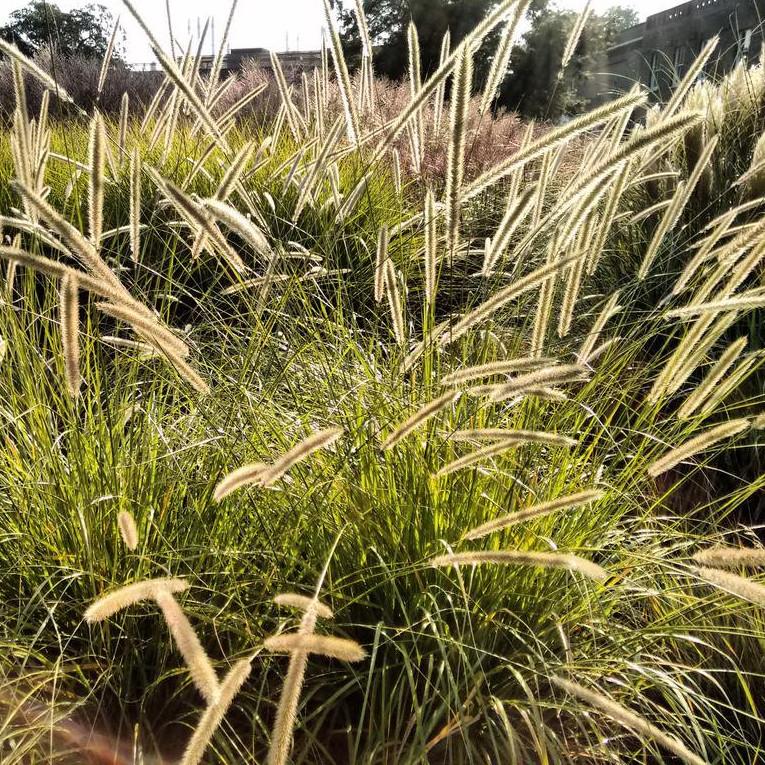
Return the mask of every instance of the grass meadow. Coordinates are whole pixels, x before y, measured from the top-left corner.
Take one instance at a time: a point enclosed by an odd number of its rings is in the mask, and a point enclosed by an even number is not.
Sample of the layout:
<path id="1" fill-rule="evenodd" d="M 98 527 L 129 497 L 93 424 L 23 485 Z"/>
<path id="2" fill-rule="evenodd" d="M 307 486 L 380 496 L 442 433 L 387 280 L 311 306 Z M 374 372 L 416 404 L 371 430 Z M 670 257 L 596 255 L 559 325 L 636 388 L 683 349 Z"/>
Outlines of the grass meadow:
<path id="1" fill-rule="evenodd" d="M 321 68 L 292 83 L 282 71 L 257 87 L 200 75 L 193 54 L 175 62 L 147 32 L 165 72 L 156 97 L 138 112 L 125 97 L 118 115 L 80 109 L 45 71 L 3 42 L 6 82 L 16 95 L 0 140 L 0 760 L 4 765 L 262 763 L 375 765 L 513 763 L 755 763 L 764 759 L 765 557 L 758 522 L 765 482 L 761 462 L 765 407 L 762 387 L 765 226 L 765 68 L 740 65 L 725 77 L 699 76 L 713 65 L 716 40 L 710 41 L 665 104 L 654 105 L 639 87 L 562 125 L 526 126 L 491 112 L 525 2 L 503 0 L 463 42 L 444 46 L 440 69 L 421 78 L 416 30 L 410 30 L 409 80 L 397 90 L 378 81 L 368 55 L 350 75 L 336 36 L 330 33 Z M 471 57 L 495 29 L 500 41 L 486 82 L 474 82 Z M 269 115 L 249 108 L 266 86 L 279 98 Z M 108 56 L 97 89 L 109 87 Z M 356 14 L 368 50 L 364 16 Z"/>

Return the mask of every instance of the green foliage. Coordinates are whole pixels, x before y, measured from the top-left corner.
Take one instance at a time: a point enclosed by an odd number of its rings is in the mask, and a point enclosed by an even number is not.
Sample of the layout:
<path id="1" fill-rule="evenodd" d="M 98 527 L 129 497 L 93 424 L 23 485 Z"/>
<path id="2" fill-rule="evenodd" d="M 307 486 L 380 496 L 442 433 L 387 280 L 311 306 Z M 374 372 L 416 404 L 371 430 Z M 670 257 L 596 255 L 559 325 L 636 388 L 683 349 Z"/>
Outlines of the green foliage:
<path id="1" fill-rule="evenodd" d="M 676 107 L 651 110 L 646 125 L 626 130 L 638 96 L 567 126 L 528 136 L 522 149 L 452 188 L 459 234 L 447 253 L 442 213 L 423 219 L 424 180 L 405 164 L 398 189 L 389 152 L 376 151 L 380 132 L 355 144 L 342 137 L 346 110 L 324 87 L 330 73 L 320 70 L 302 102 L 282 96 L 291 121 L 227 121 L 204 112 L 226 85 L 183 81 L 170 69 L 165 99 L 146 123 L 107 124 L 103 173 L 95 150 L 99 120 L 56 125 L 20 114 L 0 144 L 1 203 L 8 267 L 0 282 L 0 693 L 2 765 L 79 762 L 96 755 L 127 764 L 179 758 L 204 705 L 154 603 L 137 603 L 101 623 L 84 622 L 85 609 L 104 594 L 150 577 L 185 577 L 191 587 L 178 598 L 220 678 L 244 656 L 253 668 L 204 757 L 208 763 L 263 762 L 288 662 L 267 652 L 267 637 L 297 626 L 272 600 L 279 592 L 320 593 L 336 616 L 317 628 L 362 644 L 369 658 L 359 665 L 311 655 L 297 711 L 292 762 L 346 764 L 668 762 L 667 740 L 696 761 L 746 765 L 761 760 L 765 629 L 761 576 L 750 570 L 732 591 L 704 576 L 694 555 L 717 545 L 763 549 L 743 515 L 765 488 L 765 476 L 746 462 L 762 438 L 764 396 L 745 387 L 763 356 L 736 339 L 744 373 L 724 376 L 713 404 L 684 416 L 681 410 L 753 315 L 724 301 L 762 298 L 756 280 L 765 252 L 763 211 L 746 180 L 762 130 L 765 76 L 755 68 L 683 93 Z M 220 480 L 242 465 L 276 462 L 309 435 L 327 428 L 343 429 L 331 447 L 312 452 L 267 488 L 252 483 L 215 502 Z M 62 266 L 73 267 L 82 287 L 79 327 L 65 342 L 77 341 L 83 386 L 76 398 L 66 389 L 58 281 Z M 540 554 L 576 556 L 608 572 L 605 579 L 538 565 L 432 567 L 437 555 L 513 551 L 531 565 Z M 588 489 L 595 499 L 470 540 L 471 528 Z M 453 378 L 472 367 L 521 359 L 540 377 L 472 370 L 479 388 Z M 443 471 L 499 434 L 525 435 L 462 470 Z M 452 167 L 470 141 L 471 122 L 454 118 L 447 139 Z M 116 518 L 129 511 L 138 523 L 137 549 L 122 544 Z M 703 435 L 730 421 L 748 438 L 703 443 Z M 103 189 L 102 241 L 86 238 Z M 717 240 L 706 226 L 723 208 L 734 210 Z M 353 91 L 364 132 L 372 124 L 356 80 Z M 431 299 L 423 298 L 426 249 L 435 276 Z M 683 462 L 659 474 L 662 458 L 685 446 Z M 575 680 L 600 702 L 568 693 L 560 678 Z M 710 250 L 679 287 L 678 277 L 705 245 Z M 486 236 L 506 241 L 486 266 Z M 702 151 L 711 157 L 711 177 L 694 171 Z M 390 438 L 419 411 L 425 413 L 402 439 Z M 423 409 L 453 388 L 460 391 L 438 410 Z M 375 243 L 383 225 L 388 248 L 375 259 Z M 137 222 L 138 253 L 129 247 L 129 224 Z M 677 227 L 660 226 L 668 208 Z"/>
<path id="2" fill-rule="evenodd" d="M 556 119 L 562 115 L 582 112 L 595 101 L 603 97 L 607 88 L 607 49 L 619 32 L 637 23 L 637 15 L 634 10 L 618 6 L 612 7 L 602 14 L 590 14 L 571 61 L 564 71 L 560 72 L 561 60 L 568 36 L 576 21 L 576 12 L 559 10 L 553 5 L 545 3 L 533 8 L 529 15 L 530 27 L 511 57 L 509 76 L 501 93 L 500 102 L 528 117 Z"/>
<path id="3" fill-rule="evenodd" d="M 375 52 L 374 59 L 376 73 L 396 80 L 405 76 L 407 63 L 407 29 L 410 22 L 414 23 L 418 30 L 421 54 L 423 77 L 431 74 L 438 66 L 441 43 L 444 33 L 449 30 L 453 46 L 460 42 L 484 17 L 493 4 L 490 0 L 458 0 L 450 2 L 439 0 L 362 0 Z M 340 15 L 343 28 L 343 41 L 349 56 L 360 55 L 361 46 L 353 10 L 346 10 Z"/>
<path id="4" fill-rule="evenodd" d="M 41 0 L 31 0 L 27 6 L 11 12 L 9 22 L 0 28 L 0 37 L 15 44 L 26 55 L 31 56 L 49 47 L 62 56 L 80 56 L 86 58 L 102 58 L 106 50 L 113 23 L 113 16 L 105 6 L 97 3 L 90 3 L 70 11 L 62 11 L 56 4 Z M 119 60 L 119 47 L 116 47 L 114 58 Z"/>

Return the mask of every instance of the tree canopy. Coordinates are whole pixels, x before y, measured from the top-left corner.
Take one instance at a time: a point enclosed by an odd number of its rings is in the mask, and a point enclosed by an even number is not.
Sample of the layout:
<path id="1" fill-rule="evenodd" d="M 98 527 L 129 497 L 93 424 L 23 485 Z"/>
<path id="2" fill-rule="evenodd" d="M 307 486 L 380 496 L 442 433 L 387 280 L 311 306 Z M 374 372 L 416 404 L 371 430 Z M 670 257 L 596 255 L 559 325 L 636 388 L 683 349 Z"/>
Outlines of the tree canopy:
<path id="1" fill-rule="evenodd" d="M 600 14 L 591 14 L 574 53 L 563 75 L 559 76 L 561 61 L 566 42 L 577 17 L 575 12 L 561 10 L 548 0 L 532 0 L 528 12 L 528 29 L 513 52 L 509 68 L 497 103 L 529 116 L 555 118 L 562 114 L 581 111 L 602 93 L 606 86 L 607 50 L 619 32 L 637 23 L 637 14 L 632 9 L 616 6 Z M 362 0 L 374 48 L 375 73 L 395 79 L 405 76 L 407 67 L 407 27 L 413 21 L 418 31 L 423 77 L 437 69 L 443 35 L 449 29 L 452 48 L 482 19 L 494 4 L 494 0 Z M 351 61 L 360 54 L 361 44 L 353 10 L 339 10 L 344 47 Z M 477 78 L 482 78 L 494 54 L 499 31 L 489 37 L 476 55 L 474 70 Z"/>
<path id="2" fill-rule="evenodd" d="M 69 12 L 62 11 L 57 5 L 43 0 L 32 0 L 28 5 L 11 13 L 8 23 L 0 27 L 0 37 L 15 44 L 25 55 L 32 56 L 45 47 L 51 47 L 63 56 L 79 56 L 87 58 L 100 58 L 105 54 L 113 22 L 112 13 L 104 6 L 94 2 Z M 119 58 L 119 51 L 115 49 L 115 55 Z"/>
<path id="3" fill-rule="evenodd" d="M 407 70 L 407 29 L 410 22 L 414 22 L 418 32 L 421 57 L 422 75 L 426 76 L 437 68 L 443 35 L 449 29 L 452 46 L 461 41 L 482 19 L 494 4 L 494 0 L 362 0 L 375 50 L 374 62 L 376 73 L 395 79 L 401 78 Z M 361 47 L 355 17 L 352 11 L 340 11 L 342 34 L 345 46 L 351 56 L 359 52 Z"/>
<path id="4" fill-rule="evenodd" d="M 500 103 L 527 116 L 555 118 L 562 114 L 579 112 L 587 108 L 593 100 L 603 96 L 607 86 L 607 50 L 620 32 L 639 22 L 637 13 L 629 8 L 615 6 L 600 14 L 591 14 L 585 25 L 571 60 L 561 74 L 561 60 L 568 37 L 579 15 L 572 11 L 564 11 L 546 3 L 531 8 L 529 15 L 530 26 L 512 53 L 508 76 L 505 80 L 500 96 Z"/>

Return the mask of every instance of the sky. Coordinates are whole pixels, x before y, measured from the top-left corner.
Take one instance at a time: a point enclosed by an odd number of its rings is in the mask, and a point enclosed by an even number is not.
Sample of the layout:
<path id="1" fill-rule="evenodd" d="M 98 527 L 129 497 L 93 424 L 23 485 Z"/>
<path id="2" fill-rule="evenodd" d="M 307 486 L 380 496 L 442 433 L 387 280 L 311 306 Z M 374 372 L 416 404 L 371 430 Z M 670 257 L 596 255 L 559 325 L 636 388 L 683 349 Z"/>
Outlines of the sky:
<path id="1" fill-rule="evenodd" d="M 320 46 L 323 11 L 323 0 L 240 0 L 234 19 L 229 43 L 230 47 L 263 47 L 274 51 L 293 50 L 315 50 Z M 227 0 L 169 0 L 175 38 L 185 45 L 190 35 L 197 36 L 197 23 L 203 26 L 206 18 L 212 14 L 217 45 L 223 32 L 230 4 Z M 145 36 L 120 0 L 97 0 L 119 17 L 126 36 L 127 59 L 132 63 L 150 62 L 154 58 L 145 40 Z M 166 48 L 169 38 L 164 0 L 133 0 L 134 5 L 152 31 Z M 593 0 L 594 10 L 599 11 L 615 4 L 633 6 L 643 18 L 678 4 L 683 0 Z M 0 24 L 4 23 L 12 11 L 26 4 L 26 0 L 0 0 Z M 66 11 L 86 5 L 88 0 L 53 0 L 61 9 Z M 560 7 L 580 10 L 585 0 L 557 0 Z M 211 52 L 212 39 L 208 32 L 205 54 Z M 344 5 L 349 6 L 349 0 L 345 0 Z"/>

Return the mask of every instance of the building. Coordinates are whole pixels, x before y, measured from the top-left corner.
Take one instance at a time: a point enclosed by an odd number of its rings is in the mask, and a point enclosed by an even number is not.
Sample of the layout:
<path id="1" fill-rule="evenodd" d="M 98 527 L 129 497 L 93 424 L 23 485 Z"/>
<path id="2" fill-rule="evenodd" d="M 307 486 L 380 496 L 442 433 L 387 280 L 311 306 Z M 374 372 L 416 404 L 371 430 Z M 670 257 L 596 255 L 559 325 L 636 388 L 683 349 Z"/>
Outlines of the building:
<path id="1" fill-rule="evenodd" d="M 752 62 L 759 57 L 763 41 L 763 13 L 765 9 L 765 0 L 692 0 L 667 10 L 650 16 L 645 21 L 622 32 L 608 51 L 608 90 L 613 93 L 626 91 L 636 82 L 642 83 L 660 98 L 664 98 L 708 40 L 717 34 L 720 38 L 716 54 L 707 66 L 707 72 L 726 73 L 740 61 Z"/>
<path id="2" fill-rule="evenodd" d="M 269 71 L 271 70 L 270 53 L 266 48 L 234 48 L 224 55 L 221 63 L 220 76 L 225 77 L 241 70 L 246 61 L 253 61 L 257 67 Z M 276 53 L 287 77 L 294 78 L 297 74 L 297 80 L 302 71 L 311 71 L 316 67 L 321 67 L 321 51 L 289 51 Z M 210 73 L 215 57 L 211 55 L 202 55 L 199 64 L 200 75 L 206 76 Z M 134 64 L 130 67 L 139 71 L 157 71 L 161 69 L 156 61 L 144 63 Z"/>
<path id="3" fill-rule="evenodd" d="M 259 68 L 271 71 L 270 52 L 264 48 L 232 48 L 223 57 L 221 67 L 221 76 L 226 76 L 241 70 L 245 62 L 252 61 Z M 294 75 L 303 71 L 311 71 L 315 67 L 321 67 L 321 51 L 287 51 L 276 54 L 286 74 Z M 214 60 L 214 56 L 202 56 L 200 63 L 200 74 L 204 75 L 209 74 Z"/>

